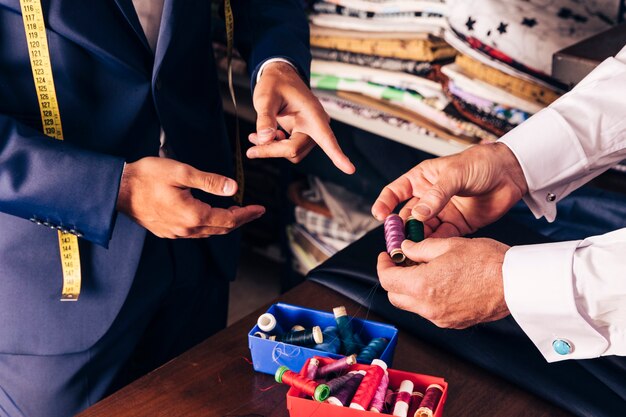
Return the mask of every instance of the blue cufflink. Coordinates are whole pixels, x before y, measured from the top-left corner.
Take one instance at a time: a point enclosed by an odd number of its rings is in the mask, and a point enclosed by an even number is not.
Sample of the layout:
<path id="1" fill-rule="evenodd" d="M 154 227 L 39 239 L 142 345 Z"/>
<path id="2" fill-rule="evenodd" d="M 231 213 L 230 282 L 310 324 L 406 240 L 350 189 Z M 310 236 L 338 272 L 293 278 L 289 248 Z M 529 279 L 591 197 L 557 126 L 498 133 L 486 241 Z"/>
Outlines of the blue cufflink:
<path id="1" fill-rule="evenodd" d="M 553 341 L 552 345 L 555 352 L 560 355 L 567 355 L 573 352 L 573 345 L 568 341 L 564 339 L 557 339 Z"/>

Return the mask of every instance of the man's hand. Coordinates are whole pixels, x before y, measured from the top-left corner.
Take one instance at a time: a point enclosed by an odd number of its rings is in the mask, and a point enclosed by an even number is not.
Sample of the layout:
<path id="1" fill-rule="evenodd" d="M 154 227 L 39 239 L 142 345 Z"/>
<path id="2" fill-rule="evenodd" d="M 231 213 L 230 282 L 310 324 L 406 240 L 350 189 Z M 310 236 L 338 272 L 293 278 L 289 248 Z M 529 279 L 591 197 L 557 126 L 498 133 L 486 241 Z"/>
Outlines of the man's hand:
<path id="1" fill-rule="evenodd" d="M 490 239 L 476 239 L 454 238 L 445 239 L 431 238 L 418 243 L 405 241 L 402 246 L 403 251 L 408 258 L 421 264 L 408 267 L 397 266 L 386 253 L 380 253 L 378 260 L 378 273 L 381 285 L 387 290 L 390 302 L 396 307 L 418 314 L 440 327 L 462 329 L 479 323 L 493 321 L 506 317 L 509 313 L 504 297 L 502 269 L 505 254 L 510 247 Z"/>
<path id="2" fill-rule="evenodd" d="M 125 213 L 135 221 L 159 237 L 168 238 L 201 238 L 228 233 L 240 226 L 258 218 L 264 214 L 265 210 L 262 206 L 232 207 L 228 209 L 214 208 L 194 198 L 191 193 L 191 189 L 198 189 L 211 194 L 230 197 L 236 193 L 237 185 L 233 180 L 219 175 L 200 171 L 188 165 L 167 158 L 146 157 L 136 162 L 127 164 L 122 177 L 117 206 L 118 211 Z"/>
<path id="3" fill-rule="evenodd" d="M 408 200 L 400 215 L 405 218 L 411 215 L 425 223 L 425 235 L 433 237 L 446 237 L 459 236 L 471 233 L 503 216 L 527 191 L 527 184 L 521 168 L 515 156 L 506 145 L 498 143 L 487 145 L 477 145 L 459 154 L 425 161 L 415 167 L 384 188 L 372 208 L 372 213 L 377 219 L 382 220 L 393 211 L 398 204 Z"/>
<path id="4" fill-rule="evenodd" d="M 329 125 L 330 120 L 319 101 L 305 84 L 292 66 L 283 62 L 275 62 L 267 66 L 255 88 L 253 102 L 257 115 L 257 132 L 250 135 L 249 140 L 255 145 L 247 151 L 248 158 L 272 158 L 283 157 L 294 163 L 300 162 L 314 147 L 316 142 L 339 169 L 348 174 L 355 173 L 355 167 L 341 149 Z M 278 124 L 289 133 L 289 138 L 281 131 L 277 129 Z"/>

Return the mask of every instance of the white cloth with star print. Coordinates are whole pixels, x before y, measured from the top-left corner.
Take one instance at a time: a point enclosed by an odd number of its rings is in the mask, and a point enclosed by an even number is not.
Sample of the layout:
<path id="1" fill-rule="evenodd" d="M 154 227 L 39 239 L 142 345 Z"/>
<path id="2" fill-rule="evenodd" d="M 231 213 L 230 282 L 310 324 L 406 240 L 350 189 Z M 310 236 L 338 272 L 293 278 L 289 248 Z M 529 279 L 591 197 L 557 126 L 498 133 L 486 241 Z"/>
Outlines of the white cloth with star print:
<path id="1" fill-rule="evenodd" d="M 607 234 L 576 241 L 513 247 L 506 253 L 503 268 L 505 300 L 513 317 L 549 362 L 567 359 L 585 359 L 608 355 L 626 356 L 626 229 L 620 229 Z M 571 91 L 503 137 L 500 141 L 511 149 L 519 161 L 528 184 L 529 193 L 523 199 L 538 219 L 544 215 L 548 221 L 553 221 L 557 213 L 557 202 L 579 187 L 596 177 L 626 157 L 626 46 L 616 57 L 607 59 Z M 569 355 L 559 355 L 551 345 L 558 339 L 566 339 L 574 349 Z"/>
<path id="2" fill-rule="evenodd" d="M 571 0 L 448 0 L 449 24 L 454 30 L 466 36 L 475 38 L 485 44 L 502 52 L 518 62 L 547 75 L 551 74 L 552 57 L 555 52 L 593 35 L 608 29 L 616 18 L 620 0 L 587 0 L 583 2 L 575 2 Z"/>

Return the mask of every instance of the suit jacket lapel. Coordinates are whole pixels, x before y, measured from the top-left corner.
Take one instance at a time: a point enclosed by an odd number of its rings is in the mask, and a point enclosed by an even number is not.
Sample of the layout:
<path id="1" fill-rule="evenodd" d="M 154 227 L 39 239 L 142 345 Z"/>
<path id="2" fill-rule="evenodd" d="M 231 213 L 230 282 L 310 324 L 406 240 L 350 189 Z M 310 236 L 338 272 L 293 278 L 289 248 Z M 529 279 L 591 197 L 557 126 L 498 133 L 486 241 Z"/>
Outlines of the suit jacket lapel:
<path id="1" fill-rule="evenodd" d="M 156 77 L 170 44 L 177 22 L 181 20 L 182 18 L 184 6 L 193 0 L 165 0 L 164 3 L 162 18 L 155 56 L 155 60 L 153 76 Z"/>
<path id="2" fill-rule="evenodd" d="M 115 0 L 115 2 L 124 16 L 127 21 L 133 29 L 136 34 L 143 45 L 147 50 L 150 54 L 152 51 L 145 35 L 145 33 L 138 18 L 135 8 L 131 0 Z"/>

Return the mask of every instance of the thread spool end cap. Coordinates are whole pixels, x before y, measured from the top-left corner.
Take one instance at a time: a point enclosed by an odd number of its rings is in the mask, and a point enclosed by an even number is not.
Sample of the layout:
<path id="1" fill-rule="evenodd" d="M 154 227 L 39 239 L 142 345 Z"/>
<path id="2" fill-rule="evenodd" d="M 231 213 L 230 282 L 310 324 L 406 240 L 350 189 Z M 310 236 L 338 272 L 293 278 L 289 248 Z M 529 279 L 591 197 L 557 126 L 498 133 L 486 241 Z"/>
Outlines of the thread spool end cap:
<path id="1" fill-rule="evenodd" d="M 326 400 L 330 395 L 330 387 L 325 384 L 321 384 L 316 387 L 314 395 L 314 399 L 319 402 L 322 402 Z"/>
<path id="2" fill-rule="evenodd" d="M 378 366 L 382 368 L 383 370 L 387 370 L 387 364 L 383 361 L 379 359 L 373 359 L 371 363 L 372 366 Z"/>
<path id="3" fill-rule="evenodd" d="M 276 382 L 281 383 L 282 383 L 283 374 L 284 375 L 290 369 L 286 366 L 280 366 L 277 370 L 275 374 L 275 378 Z"/>
<path id="4" fill-rule="evenodd" d="M 313 334 L 313 337 L 316 344 L 320 344 L 324 342 L 323 332 L 322 331 L 320 326 L 314 326 L 312 330 Z"/>
<path id="5" fill-rule="evenodd" d="M 333 311 L 335 318 L 338 318 L 343 316 L 347 316 L 346 306 L 339 306 L 334 308 L 333 307 Z"/>

